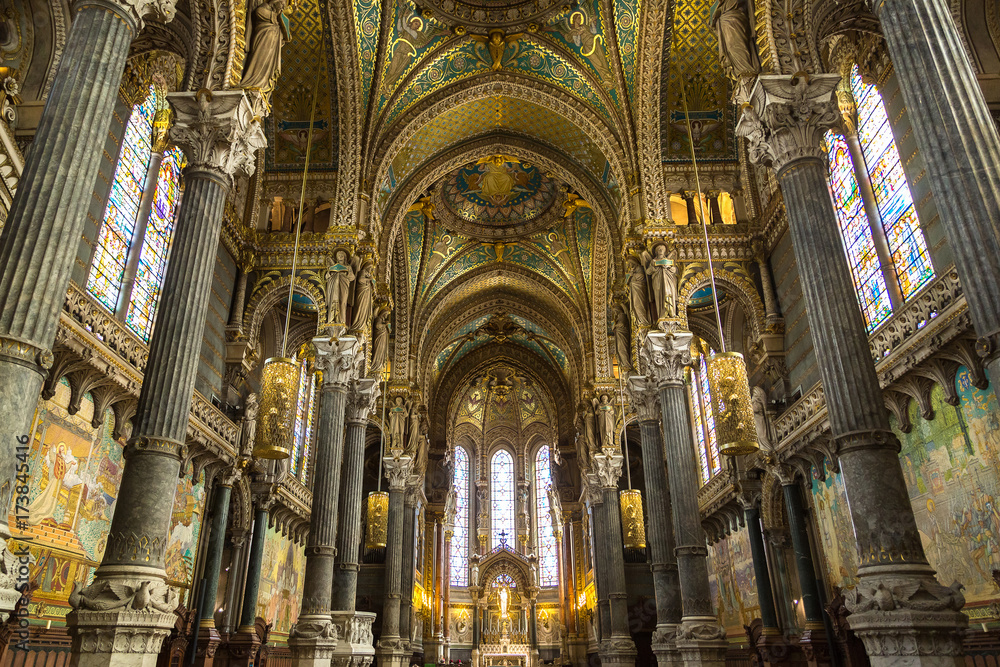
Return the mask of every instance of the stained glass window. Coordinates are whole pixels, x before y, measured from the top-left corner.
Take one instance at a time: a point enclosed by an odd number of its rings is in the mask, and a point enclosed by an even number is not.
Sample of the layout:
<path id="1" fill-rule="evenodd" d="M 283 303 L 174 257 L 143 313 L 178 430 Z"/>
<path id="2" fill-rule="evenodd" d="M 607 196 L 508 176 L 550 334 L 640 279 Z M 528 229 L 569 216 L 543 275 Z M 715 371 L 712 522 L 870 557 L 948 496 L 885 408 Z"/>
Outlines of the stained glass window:
<path id="1" fill-rule="evenodd" d="M 875 245 L 846 140 L 842 135 L 831 130 L 826 135 L 824 141 L 828 155 L 830 170 L 830 187 L 845 248 L 851 269 L 855 287 L 867 328 L 870 333 L 886 320 L 893 312 L 880 260 Z"/>
<path id="2" fill-rule="evenodd" d="M 888 242 L 903 298 L 907 299 L 934 278 L 934 271 L 912 198 L 882 99 L 876 87 L 863 82 L 857 66 L 851 72 L 851 85 L 858 112 L 858 135 L 872 184 L 876 201 Z"/>
<path id="3" fill-rule="evenodd" d="M 157 187 L 143 240 L 135 282 L 125 323 L 147 341 L 151 333 L 171 243 L 174 223 L 179 195 L 181 172 L 187 162 L 180 148 L 173 148 L 164 154 L 158 174 Z"/>
<path id="4" fill-rule="evenodd" d="M 695 441 L 702 483 L 707 483 L 710 478 L 721 471 L 721 463 L 712 408 L 712 401 L 709 386 L 706 360 L 704 354 L 697 354 L 697 364 L 694 365 L 690 387 L 692 403 L 692 412 L 694 421 Z M 714 354 L 713 350 L 708 354 Z"/>
<path id="5" fill-rule="evenodd" d="M 126 127 L 120 157 L 114 174 L 107 207 L 98 240 L 98 245 L 88 284 L 88 290 L 109 309 L 115 311 L 122 289 L 125 269 L 135 230 L 135 226 L 150 160 L 153 122 L 157 103 L 155 91 L 151 88 L 145 101 L 133 109 Z"/>
<path id="6" fill-rule="evenodd" d="M 506 450 L 499 450 L 494 454 L 491 464 L 491 506 L 492 528 L 492 548 L 500 546 L 502 540 L 513 549 L 515 529 L 515 485 L 513 456 Z"/>
<path id="7" fill-rule="evenodd" d="M 132 110 L 124 135 L 121 152 L 112 183 L 104 219 L 100 229 L 95 256 L 87 286 L 89 291 L 105 306 L 124 319 L 126 325 L 147 342 L 151 334 L 170 247 L 180 194 L 180 177 L 186 161 L 181 150 L 175 148 L 163 153 L 154 186 L 148 176 L 152 154 L 152 135 L 154 119 L 161 99 L 151 86 L 146 100 Z M 153 199 L 148 215 L 139 209 L 146 194 Z M 156 187 L 154 192 L 145 193 L 146 186 Z"/>
<path id="8" fill-rule="evenodd" d="M 307 480 L 312 439 L 315 408 L 316 386 L 314 374 L 309 372 L 308 361 L 303 359 L 300 366 L 300 380 L 296 413 L 294 446 L 290 464 L 291 473 L 303 481 Z"/>
<path id="9" fill-rule="evenodd" d="M 535 462 L 535 478 L 534 483 L 536 498 L 536 522 L 537 530 L 538 558 L 541 586 L 558 586 L 558 565 L 557 544 L 553 531 L 553 524 L 548 493 L 552 480 L 551 472 L 550 451 L 548 446 L 543 446 L 537 452 Z"/>
<path id="10" fill-rule="evenodd" d="M 470 468 L 469 457 L 465 449 L 461 447 L 455 447 L 454 456 L 453 487 L 456 497 L 453 533 L 450 545 L 450 583 L 454 586 L 468 586 L 469 514 L 469 498 Z"/>

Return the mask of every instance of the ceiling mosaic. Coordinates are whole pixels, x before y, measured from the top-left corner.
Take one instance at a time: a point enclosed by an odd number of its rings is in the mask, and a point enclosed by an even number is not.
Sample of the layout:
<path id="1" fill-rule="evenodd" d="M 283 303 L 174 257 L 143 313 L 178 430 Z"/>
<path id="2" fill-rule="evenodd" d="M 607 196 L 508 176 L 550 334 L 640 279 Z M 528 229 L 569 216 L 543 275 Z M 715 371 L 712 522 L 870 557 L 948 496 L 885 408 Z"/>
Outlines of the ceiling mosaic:
<path id="1" fill-rule="evenodd" d="M 733 161 L 737 159 L 737 146 L 734 131 L 733 108 L 730 102 L 729 81 L 725 75 L 718 54 L 718 42 L 714 31 L 708 22 L 712 0 L 680 0 L 675 8 L 672 43 L 663 45 L 670 50 L 661 84 L 661 154 L 664 162 L 690 162 L 690 145 L 682 102 L 681 85 L 683 80 L 692 127 L 692 134 L 699 161 Z"/>
<path id="2" fill-rule="evenodd" d="M 557 183 L 536 167 L 509 156 L 496 155 L 482 158 L 477 162 L 458 169 L 447 176 L 442 184 L 444 202 L 453 213 L 466 221 L 489 225 L 506 225 L 511 221 L 520 222 L 534 219 L 550 207 L 555 199 L 557 191 Z"/>
<path id="3" fill-rule="evenodd" d="M 468 423 L 485 432 L 497 426 L 503 426 L 522 431 L 529 425 L 538 422 L 552 424 L 555 413 L 548 394 L 533 377 L 507 364 L 497 364 L 470 381 L 458 397 L 455 426 Z"/>
<path id="4" fill-rule="evenodd" d="M 375 211 L 382 214 L 394 190 L 431 157 L 454 145 L 492 132 L 501 131 L 531 137 L 558 149 L 603 182 L 611 192 L 619 196 L 619 187 L 611 173 L 611 166 L 607 158 L 582 130 L 564 117 L 545 107 L 527 101 L 498 96 L 484 101 L 470 102 L 455 107 L 437 117 L 418 131 L 395 156 L 384 179 L 379 185 L 375 203 Z"/>
<path id="5" fill-rule="evenodd" d="M 272 95 L 272 112 L 263 122 L 268 144 L 265 153 L 265 167 L 268 171 L 287 172 L 298 172 L 303 169 L 307 144 L 313 88 L 317 85 L 318 102 L 312 140 L 310 171 L 336 171 L 338 156 L 338 115 L 334 64 L 329 46 L 331 38 L 328 23 L 322 20 L 319 0 L 303 0 L 293 5 L 289 20 L 292 38 L 282 49 L 281 72 Z"/>

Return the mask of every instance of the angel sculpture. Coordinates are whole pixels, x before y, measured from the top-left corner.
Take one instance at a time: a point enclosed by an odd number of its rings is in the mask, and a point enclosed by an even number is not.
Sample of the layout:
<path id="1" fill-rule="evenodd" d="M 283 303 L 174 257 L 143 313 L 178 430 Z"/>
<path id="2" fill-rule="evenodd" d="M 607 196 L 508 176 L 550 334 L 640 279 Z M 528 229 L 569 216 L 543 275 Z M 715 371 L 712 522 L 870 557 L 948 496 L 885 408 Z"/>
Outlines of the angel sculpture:
<path id="1" fill-rule="evenodd" d="M 601 447 L 605 449 L 615 447 L 615 435 L 616 417 L 614 407 L 609 394 L 601 394 L 599 398 L 593 399 L 593 404 L 599 425 L 600 439 Z"/>
<path id="2" fill-rule="evenodd" d="M 566 195 L 566 199 L 563 203 L 565 210 L 563 218 L 570 218 L 579 208 L 592 208 L 588 202 L 575 193 L 567 192 Z"/>
<path id="3" fill-rule="evenodd" d="M 420 212 L 427 220 L 432 221 L 436 220 L 434 212 L 435 208 L 435 204 L 431 200 L 430 195 L 421 197 L 407 209 L 407 213 L 412 212 Z"/>
<path id="4" fill-rule="evenodd" d="M 666 242 L 660 242 L 654 247 L 652 256 L 647 252 L 643 253 L 646 274 L 649 276 L 652 289 L 652 310 L 657 320 L 676 316 L 676 301 L 677 297 L 676 276 L 677 271 L 674 260 L 668 257 L 668 247 Z"/>
<path id="5" fill-rule="evenodd" d="M 471 37 L 476 41 L 486 45 L 492 62 L 491 67 L 493 71 L 501 70 L 503 57 L 508 46 L 516 44 L 524 34 L 518 33 L 506 36 L 502 30 L 497 29 L 490 32 L 488 38 L 482 36 L 474 35 Z"/>
<path id="6" fill-rule="evenodd" d="M 325 272 L 327 300 L 327 318 L 330 323 L 346 324 L 347 307 L 349 303 L 352 284 L 356 277 L 356 268 L 348 255 L 347 251 L 341 248 L 335 251 L 334 262 Z"/>
<path id="7" fill-rule="evenodd" d="M 630 256 L 627 261 L 631 264 L 628 284 L 631 313 L 637 325 L 648 327 L 650 324 L 649 311 L 648 280 L 645 269 L 640 259 L 634 256 Z"/>
<path id="8" fill-rule="evenodd" d="M 594 405 L 591 403 L 585 403 L 583 415 L 583 419 L 584 441 L 587 447 L 588 459 L 592 455 L 597 452 L 597 443 Z"/>
<path id="9" fill-rule="evenodd" d="M 458 500 L 456 490 L 453 488 L 448 491 L 445 498 L 443 514 L 444 516 L 444 521 L 446 525 L 453 525 L 457 510 L 457 504 Z"/>

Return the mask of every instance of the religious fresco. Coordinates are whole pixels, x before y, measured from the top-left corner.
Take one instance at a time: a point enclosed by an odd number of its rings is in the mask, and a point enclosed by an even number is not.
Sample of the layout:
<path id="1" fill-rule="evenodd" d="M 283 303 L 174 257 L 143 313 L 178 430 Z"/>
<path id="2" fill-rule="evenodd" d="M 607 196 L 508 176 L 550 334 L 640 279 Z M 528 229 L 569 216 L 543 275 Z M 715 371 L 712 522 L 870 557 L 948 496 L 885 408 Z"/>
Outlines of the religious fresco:
<path id="1" fill-rule="evenodd" d="M 354 15 L 354 25 L 358 28 L 356 32 L 358 63 L 361 80 L 362 108 L 367 110 L 370 97 L 375 68 L 376 53 L 378 46 L 382 4 L 379 0 L 355 0 L 352 4 Z"/>
<path id="2" fill-rule="evenodd" d="M 11 514 L 14 539 L 24 537 L 34 559 L 29 577 L 40 586 L 32 598 L 32 617 L 59 622 L 69 610 L 68 598 L 76 581 L 88 583 L 103 556 L 123 469 L 122 443 L 112 437 L 115 423 L 114 412 L 108 408 L 99 427 L 93 428 L 94 403 L 90 394 L 84 394 L 76 414 L 69 414 L 71 393 L 67 380 L 63 377 L 51 399 L 40 401 L 28 461 L 30 471 L 28 519 L 19 525 Z M 185 600 L 189 589 L 203 510 L 204 492 L 203 483 L 193 484 L 188 476 L 179 480 L 166 553 L 166 568 L 170 583 L 181 588 L 181 602 Z"/>
<path id="3" fill-rule="evenodd" d="M 376 115 L 381 113 L 397 89 L 414 67 L 426 55 L 450 36 L 450 31 L 430 17 L 422 15 L 412 6 L 394 2 L 387 9 L 392 17 L 388 44 L 389 51 L 382 69 L 379 96 L 376 108 Z"/>
<path id="4" fill-rule="evenodd" d="M 606 18 L 603 3 L 599 0 L 592 0 L 577 5 L 561 19 L 548 28 L 544 33 L 572 53 L 577 61 L 593 74 L 605 88 L 616 105 L 621 107 L 622 96 L 615 83 L 616 79 L 607 52 Z"/>
<path id="5" fill-rule="evenodd" d="M 287 636 L 298 615 L 301 605 L 303 578 L 305 567 L 304 545 L 299 544 L 269 527 L 265 534 L 264 550 L 256 615 L 267 619 L 274 623 L 272 633 Z"/>
<path id="6" fill-rule="evenodd" d="M 1000 549 L 996 538 L 1000 533 L 1000 511 L 997 507 L 1000 491 L 1000 414 L 992 389 L 980 390 L 972 385 L 967 369 L 962 367 L 956 380 L 959 402 L 957 406 L 947 405 L 942 387 L 935 385 L 930 395 L 934 416 L 932 420 L 922 419 L 917 401 L 910 402 L 909 413 L 912 429 L 909 434 L 899 431 L 894 417 L 890 420 L 902 446 L 900 460 L 927 558 L 945 586 L 959 580 L 965 587 L 963 594 L 971 605 L 997 599 L 997 590 L 992 581 L 991 570 L 1000 568 Z M 813 481 L 813 499 L 830 581 L 837 586 L 848 587 L 856 583 L 857 557 L 845 490 L 839 475 L 830 474 L 825 482 Z"/>
<path id="7" fill-rule="evenodd" d="M 532 220 L 549 208 L 555 199 L 557 188 L 556 183 L 535 166 L 512 157 L 499 155 L 483 158 L 476 162 L 456 170 L 446 177 L 442 185 L 444 201 L 450 210 L 464 220 L 486 224 L 496 223 L 501 225 Z"/>
<path id="8" fill-rule="evenodd" d="M 636 80 L 638 69 L 638 28 L 641 9 L 641 0 L 617 0 L 614 4 L 614 12 L 615 32 L 618 39 L 618 50 L 630 103 L 635 113 L 636 101 Z"/>
<path id="9" fill-rule="evenodd" d="M 756 593 L 756 581 L 748 533 L 745 528 L 730 535 L 709 547 L 709 582 L 719 619 L 730 635 L 744 636 L 744 626 L 754 618 L 759 617 L 759 605 Z"/>

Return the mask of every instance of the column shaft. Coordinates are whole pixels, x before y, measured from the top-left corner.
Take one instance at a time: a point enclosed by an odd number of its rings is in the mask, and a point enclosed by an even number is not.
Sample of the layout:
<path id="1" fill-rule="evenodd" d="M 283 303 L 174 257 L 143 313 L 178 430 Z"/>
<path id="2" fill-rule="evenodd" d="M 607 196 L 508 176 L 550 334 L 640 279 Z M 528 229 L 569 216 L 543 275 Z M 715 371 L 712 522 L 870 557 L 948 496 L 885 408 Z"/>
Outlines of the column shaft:
<path id="1" fill-rule="evenodd" d="M 231 486 L 224 484 L 218 484 L 215 488 L 213 501 L 211 529 L 208 547 L 205 558 L 204 578 L 206 582 L 200 613 L 202 627 L 215 628 L 214 616 L 225 537 L 228 521 L 228 516 L 231 492 Z"/>
<path id="2" fill-rule="evenodd" d="M 402 570 L 400 608 L 400 636 L 407 640 L 411 639 L 412 612 L 413 604 L 415 545 L 416 516 L 417 508 L 408 498 L 404 503 L 402 550 Z"/>
<path id="3" fill-rule="evenodd" d="M 615 637 L 629 637 L 626 587 L 623 551 L 621 519 L 618 498 L 618 489 L 605 487 L 602 491 L 604 497 L 603 510 L 607 536 L 607 564 L 609 609 L 611 617 L 611 634 Z"/>
<path id="4" fill-rule="evenodd" d="M 346 442 L 340 488 L 339 510 L 343 516 L 337 536 L 337 561 L 334 576 L 333 609 L 339 611 L 355 611 L 359 566 L 359 546 L 362 540 L 361 523 L 363 500 L 362 490 L 366 421 L 348 421 Z"/>
<path id="5" fill-rule="evenodd" d="M 382 638 L 400 638 L 400 625 L 402 582 L 404 515 L 404 502 L 405 490 L 401 488 L 390 488 L 389 495 L 387 537 L 385 565 L 385 600 L 383 610 Z"/>
<path id="6" fill-rule="evenodd" d="M 13 482 L 16 438 L 28 433 L 47 368 L 51 365 L 51 349 L 75 257 L 86 220 L 86 213 L 130 46 L 139 28 L 133 15 L 113 3 L 83 2 L 75 5 L 67 41 L 0 240 L 0 385 L 6 389 L 0 403 L 0 447 L 7 465 L 5 477 Z M 6 515 L 0 518 L 0 537 L 8 536 Z M 6 508 L 10 491 L 0 500 Z"/>
<path id="7" fill-rule="evenodd" d="M 760 521 L 760 511 L 758 506 L 754 504 L 744 510 L 748 533 L 757 587 L 758 602 L 760 607 L 761 620 L 764 628 L 777 630 L 779 628 L 763 538 Z"/>
<path id="8" fill-rule="evenodd" d="M 806 520 L 801 495 L 795 483 L 783 485 L 783 491 L 788 517 L 789 526 L 801 592 L 801 597 L 807 625 L 816 624 L 822 628 L 823 613 L 813 560 L 806 527 Z"/>
<path id="9" fill-rule="evenodd" d="M 255 622 L 260 580 L 260 575 L 263 556 L 265 536 L 269 519 L 269 510 L 258 507 L 256 511 L 252 533 L 249 557 L 247 565 L 247 576 L 242 605 L 239 627 L 240 632 L 252 631 Z"/>
<path id="10" fill-rule="evenodd" d="M 923 156 L 931 189 L 940 200 L 938 208 L 949 245 L 953 252 L 975 330 L 982 339 L 980 346 L 996 392 L 1000 390 L 1000 218 L 1000 137 L 958 32 L 948 3 L 943 0 L 908 0 L 904 2 L 875 1 L 873 5 L 898 78 L 917 144 Z"/>

